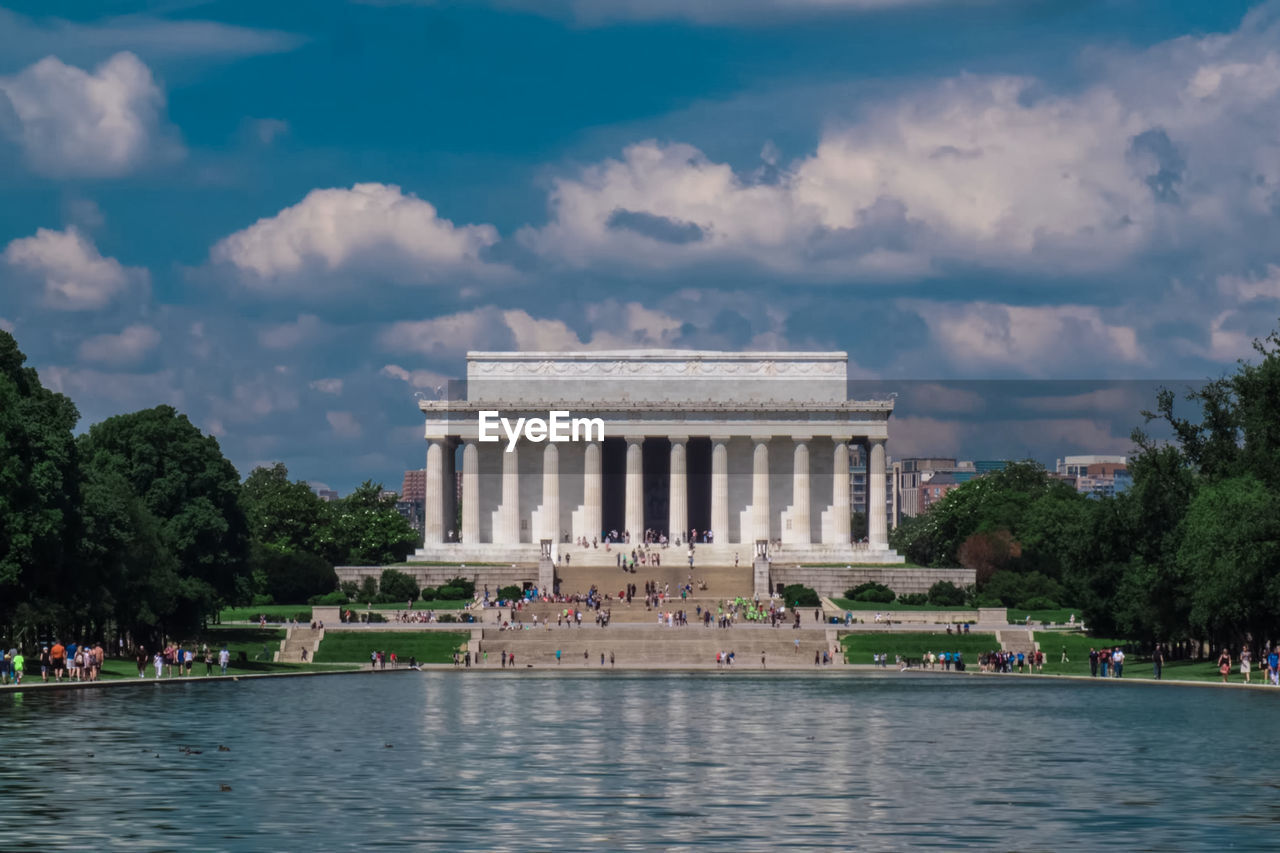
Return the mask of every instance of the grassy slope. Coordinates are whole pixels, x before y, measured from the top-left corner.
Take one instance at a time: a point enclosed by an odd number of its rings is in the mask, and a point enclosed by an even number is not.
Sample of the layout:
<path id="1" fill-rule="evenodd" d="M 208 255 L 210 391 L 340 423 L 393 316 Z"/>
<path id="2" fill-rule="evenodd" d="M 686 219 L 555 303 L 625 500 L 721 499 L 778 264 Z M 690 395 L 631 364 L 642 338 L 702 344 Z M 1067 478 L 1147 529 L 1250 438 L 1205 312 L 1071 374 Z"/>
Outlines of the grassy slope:
<path id="1" fill-rule="evenodd" d="M 901 611 L 943 611 L 950 610 L 971 612 L 976 608 L 958 607 L 947 607 L 927 604 L 921 605 L 914 605 L 904 604 L 896 601 L 891 603 L 857 601 L 841 597 L 831 599 L 835 604 L 844 609 L 854 611 L 878 611 L 883 612 L 892 610 Z"/>
<path id="2" fill-rule="evenodd" d="M 399 632 L 352 631 L 348 632 L 326 632 L 314 659 L 319 663 L 334 663 L 345 662 L 364 663 L 369 661 L 371 651 L 395 652 L 402 663 L 406 663 L 411 656 L 424 663 L 444 663 L 452 661 L 452 653 L 467 642 L 470 636 L 468 632 L 443 631 Z"/>
<path id="3" fill-rule="evenodd" d="M 963 653 L 968 664 L 976 666 L 978 654 L 999 648 L 993 634 L 948 635 L 944 632 L 881 632 L 861 634 L 844 634 L 841 639 L 847 663 L 870 664 L 874 653 L 887 653 L 891 663 L 895 654 L 917 659 L 930 650 L 935 654 L 945 651 Z"/>

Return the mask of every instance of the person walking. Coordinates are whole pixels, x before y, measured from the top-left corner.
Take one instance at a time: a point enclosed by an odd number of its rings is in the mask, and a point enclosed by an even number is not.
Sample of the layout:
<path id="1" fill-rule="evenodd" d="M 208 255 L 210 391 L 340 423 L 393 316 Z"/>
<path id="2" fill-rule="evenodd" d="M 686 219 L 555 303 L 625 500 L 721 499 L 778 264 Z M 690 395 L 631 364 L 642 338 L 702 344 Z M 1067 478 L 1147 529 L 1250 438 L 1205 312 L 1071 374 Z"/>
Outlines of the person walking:
<path id="1" fill-rule="evenodd" d="M 1222 683 L 1228 683 L 1232 660 L 1227 648 L 1223 648 L 1218 659 L 1218 667 L 1221 677 Z"/>
<path id="2" fill-rule="evenodd" d="M 1248 644 L 1243 646 L 1240 657 L 1240 671 L 1244 678 L 1246 684 L 1251 683 L 1251 654 Z"/>

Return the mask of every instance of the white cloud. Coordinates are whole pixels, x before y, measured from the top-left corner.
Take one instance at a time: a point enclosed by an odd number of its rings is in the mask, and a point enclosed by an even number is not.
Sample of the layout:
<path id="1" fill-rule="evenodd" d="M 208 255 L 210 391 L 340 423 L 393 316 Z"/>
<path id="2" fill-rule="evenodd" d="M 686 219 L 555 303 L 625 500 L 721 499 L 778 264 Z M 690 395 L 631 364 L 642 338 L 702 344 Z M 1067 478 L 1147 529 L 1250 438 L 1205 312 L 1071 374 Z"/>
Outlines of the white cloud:
<path id="1" fill-rule="evenodd" d="M 397 364 L 389 364 L 380 369 L 379 374 L 405 382 L 415 389 L 431 389 L 447 387 L 449 379 L 442 374 L 427 370 L 409 370 Z"/>
<path id="2" fill-rule="evenodd" d="M 469 349 L 554 350 L 579 349 L 593 350 L 618 348 L 669 346 L 681 328 L 682 320 L 636 303 L 596 303 L 580 307 L 581 315 L 593 332 L 585 339 L 560 319 L 535 317 L 523 310 L 503 310 L 492 306 L 421 321 L 403 321 L 391 324 L 379 336 L 380 346 L 389 351 L 405 351 L 438 358 L 456 358 Z"/>
<path id="3" fill-rule="evenodd" d="M 79 348 L 79 359 L 84 362 L 99 362 L 114 366 L 131 364 L 140 360 L 161 341 L 161 335 L 155 328 L 144 324 L 136 324 L 128 327 L 118 334 L 105 334 L 92 337 L 82 342 Z"/>
<path id="4" fill-rule="evenodd" d="M 13 333 L 15 329 L 14 323 L 3 317 L 0 317 L 0 329 L 6 332 Z"/>
<path id="5" fill-rule="evenodd" d="M 44 303 L 52 308 L 64 310 L 87 310 L 101 308 L 134 283 L 145 283 L 148 277 L 145 269 L 124 267 L 116 259 L 102 256 L 92 241 L 72 225 L 64 231 L 40 228 L 34 236 L 16 239 L 9 243 L 1 257 L 8 264 L 43 281 Z"/>
<path id="6" fill-rule="evenodd" d="M 175 132 L 164 119 L 165 98 L 147 66 L 132 53 L 122 52 L 113 56 L 90 73 L 49 56 L 11 77 L 0 77 L 0 97 L 10 105 L 13 117 L 7 130 L 23 150 L 26 160 L 35 171 L 52 176 L 106 177 L 124 174 L 154 160 L 171 157 L 181 152 Z"/>
<path id="7" fill-rule="evenodd" d="M 342 393 L 344 385 L 344 381 L 340 378 L 323 378 L 310 382 L 308 387 L 325 394 L 338 395 Z"/>
<path id="8" fill-rule="evenodd" d="M 212 21 L 186 19 L 172 20 L 141 14 L 118 16 L 85 23 L 56 18 L 34 19 L 0 8 L 0 54 L 16 65 L 53 54 L 77 59 L 96 58 L 122 50 L 135 51 L 149 57 L 174 57 L 189 61 L 194 57 L 238 57 L 289 51 L 301 45 L 304 38 L 284 32 L 243 27 Z"/>
<path id="9" fill-rule="evenodd" d="M 990 303 L 912 303 L 929 328 L 931 337 L 953 362 L 966 367 L 1007 366 L 1030 372 L 1049 372 L 1060 368 L 1064 362 L 1105 365 L 1117 362 L 1130 365 L 1145 364 L 1147 360 L 1137 341 L 1137 332 L 1132 326 L 1108 322 L 1098 307 L 1078 305 L 1048 306 L 1019 306 Z"/>
<path id="10" fill-rule="evenodd" d="M 819 280 L 919 278 L 958 262 L 1019 271 L 1079 273 L 1115 269 L 1147 250 L 1254 240 L 1242 223 L 1269 234 L 1280 197 L 1280 29 L 1264 16 L 1250 16 L 1235 34 L 1175 40 L 1145 52 L 1097 61 L 1099 81 L 1075 92 L 1051 94 L 1040 81 L 1023 77 L 966 75 L 922 86 L 859 109 L 857 120 L 828 126 L 813 152 L 787 163 L 735 167 L 686 144 L 648 141 L 627 146 L 620 155 L 562 175 L 552 183 L 547 225 L 522 229 L 518 239 L 542 256 L 576 268 L 622 265 L 656 271 L 726 261 Z"/>
<path id="11" fill-rule="evenodd" d="M 293 322 L 271 325 L 257 331 L 259 342 L 265 349 L 284 350 L 292 349 L 304 343 L 316 340 L 328 327 L 314 314 L 302 314 Z"/>
<path id="12" fill-rule="evenodd" d="M 498 241 L 497 229 L 490 225 L 456 225 L 438 216 L 435 206 L 393 185 L 365 182 L 348 189 L 317 189 L 310 192 L 302 201 L 221 240 L 211 249 L 211 260 L 237 268 L 249 286 L 270 290 L 291 283 L 300 287 L 316 287 L 308 273 L 380 272 L 405 282 L 438 282 L 457 273 L 495 275 L 506 269 L 481 260 L 481 252 Z"/>
<path id="13" fill-rule="evenodd" d="M 363 430 L 361 425 L 357 418 L 350 411 L 327 411 L 326 419 L 337 438 L 356 439 L 362 436 Z"/>
<path id="14" fill-rule="evenodd" d="M 1241 303 L 1246 303 L 1263 300 L 1270 301 L 1280 300 L 1280 265 L 1269 264 L 1265 277 L 1224 275 L 1218 278 L 1218 290 L 1224 295 Z"/>
<path id="15" fill-rule="evenodd" d="M 892 9 L 946 4 L 952 0 L 492 0 L 498 5 L 520 8 L 539 14 L 571 17 L 581 24 L 596 25 L 617 21 L 636 20 L 642 21 L 679 20 L 708 25 L 758 25 L 780 18 L 803 18 L 826 14 L 860 13 Z"/>

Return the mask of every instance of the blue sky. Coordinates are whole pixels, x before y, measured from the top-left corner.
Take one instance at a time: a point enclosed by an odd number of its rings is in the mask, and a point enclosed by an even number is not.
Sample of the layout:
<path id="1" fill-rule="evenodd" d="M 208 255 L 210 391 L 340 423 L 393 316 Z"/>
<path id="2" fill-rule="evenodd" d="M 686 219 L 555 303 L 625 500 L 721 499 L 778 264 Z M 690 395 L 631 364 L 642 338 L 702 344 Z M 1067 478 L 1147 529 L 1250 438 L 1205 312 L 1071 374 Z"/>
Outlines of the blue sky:
<path id="1" fill-rule="evenodd" d="M 1280 292 L 1280 7 L 1274 3 L 1011 0 L 496 0 L 485 2 L 45 2 L 0 8 L 0 326 L 13 331 L 46 383 L 75 398 L 87 424 L 116 413 L 168 401 L 216 436 L 239 469 L 283 459 L 295 475 L 346 489 L 369 476 L 393 484 L 423 457 L 413 394 L 459 374 L 466 349 L 653 347 L 847 349 L 853 377 L 883 380 L 1149 380 L 1220 375 L 1277 323 Z M 1073 384 L 1063 402 L 1002 433 L 965 426 L 917 392 L 900 412 L 895 452 L 996 454 L 992 434 L 1042 436 L 1042 459 L 1068 452 L 1122 452 L 1137 417 L 1132 393 L 1083 393 Z"/>

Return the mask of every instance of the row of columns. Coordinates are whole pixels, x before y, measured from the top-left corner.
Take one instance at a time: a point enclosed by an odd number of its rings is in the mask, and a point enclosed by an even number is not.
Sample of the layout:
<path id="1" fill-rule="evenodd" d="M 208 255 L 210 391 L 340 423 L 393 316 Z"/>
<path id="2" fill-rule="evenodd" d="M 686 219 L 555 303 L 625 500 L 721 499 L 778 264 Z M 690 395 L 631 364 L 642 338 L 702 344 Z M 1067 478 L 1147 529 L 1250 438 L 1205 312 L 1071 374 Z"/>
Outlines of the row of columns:
<path id="1" fill-rule="evenodd" d="M 885 439 L 869 439 L 868 480 L 868 538 L 872 547 L 887 547 Z M 769 437 L 754 437 L 750 530 L 743 530 L 743 542 L 770 538 Z M 791 532 L 783 539 L 790 544 L 810 544 L 811 534 L 808 438 L 796 438 L 793 453 Z M 444 542 L 444 440 L 429 441 L 426 471 L 424 542 L 428 545 Z M 516 543 L 520 540 L 518 447 L 503 453 L 502 496 L 494 530 L 494 541 Z M 832 537 L 837 544 L 850 542 L 849 450 L 846 441 L 836 440 L 834 448 L 832 484 Z M 541 530 L 534 531 L 534 538 L 560 540 L 559 454 L 557 445 L 548 443 L 543 449 Z M 687 436 L 672 436 L 670 456 L 669 532 L 688 530 Z M 636 535 L 644 529 L 642 437 L 627 438 L 625 479 L 624 526 Z M 478 543 L 480 528 L 478 447 L 473 439 L 463 444 L 463 495 L 461 541 Z M 723 537 L 729 529 L 728 439 L 713 438 L 711 460 L 711 529 Z M 600 442 L 589 442 L 584 452 L 584 529 L 598 531 L 602 528 L 602 463 Z"/>

